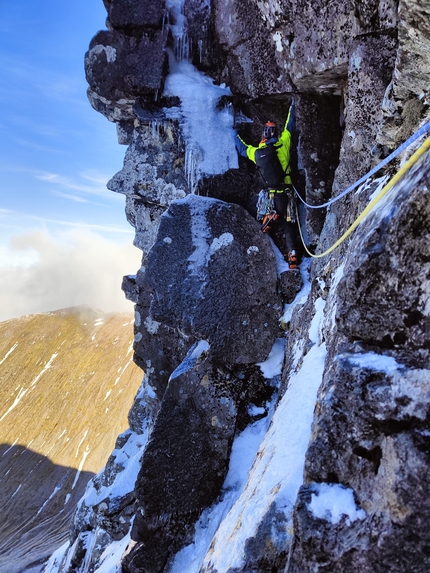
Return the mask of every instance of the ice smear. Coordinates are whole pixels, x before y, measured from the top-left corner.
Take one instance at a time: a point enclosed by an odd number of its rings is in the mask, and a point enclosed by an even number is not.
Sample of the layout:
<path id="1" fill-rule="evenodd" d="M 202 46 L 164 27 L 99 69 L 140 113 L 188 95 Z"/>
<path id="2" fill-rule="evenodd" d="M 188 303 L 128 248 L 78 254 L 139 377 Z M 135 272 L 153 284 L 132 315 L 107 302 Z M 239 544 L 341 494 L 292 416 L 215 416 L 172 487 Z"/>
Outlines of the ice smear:
<path id="1" fill-rule="evenodd" d="M 349 362 L 359 367 L 386 373 L 387 374 L 392 374 L 397 370 L 405 368 L 404 365 L 400 364 L 392 357 L 372 352 L 360 354 L 348 354 L 347 357 Z"/>
<path id="2" fill-rule="evenodd" d="M 174 370 L 169 379 L 169 383 L 170 382 L 181 375 L 193 369 L 202 353 L 209 351 L 209 346 L 208 342 L 204 340 L 200 340 L 194 344 L 188 352 L 186 356 L 179 366 Z"/>
<path id="3" fill-rule="evenodd" d="M 190 55 L 190 49 L 187 32 L 187 20 L 184 14 L 184 0 L 166 0 L 166 8 L 169 12 L 169 28 L 174 39 L 175 47 L 175 55 L 178 60 L 188 59 Z"/>
<path id="4" fill-rule="evenodd" d="M 218 109 L 217 104 L 222 96 L 232 96 L 230 89 L 224 85 L 215 85 L 213 80 L 196 69 L 190 62 L 184 60 L 179 62 L 171 62 L 171 72 L 166 79 L 164 95 L 180 97 L 181 103 L 181 112 L 183 119 L 182 128 L 186 146 L 188 182 L 191 191 L 194 192 L 199 179 L 203 175 L 212 175 L 221 174 L 229 169 L 238 168 L 238 160 L 235 145 L 233 125 L 234 116 L 229 107 Z"/>
<path id="5" fill-rule="evenodd" d="M 183 202 L 188 204 L 190 210 L 191 220 L 191 234 L 194 250 L 188 258 L 188 269 L 191 274 L 205 278 L 206 273 L 203 269 L 208 266 L 211 258 L 215 253 L 221 249 L 229 246 L 234 241 L 234 237 L 230 232 L 223 233 L 218 237 L 212 237 L 208 224 L 206 216 L 206 212 L 216 203 L 221 203 L 218 199 L 204 198 L 204 204 L 201 197 L 196 205 L 195 202 L 197 198 L 193 195 L 189 195 L 177 202 Z"/>
<path id="6" fill-rule="evenodd" d="M 352 522 L 358 519 L 363 520 L 366 516 L 365 510 L 357 508 L 354 499 L 353 490 L 345 487 L 340 484 L 334 484 L 322 483 L 316 485 L 317 492 L 312 494 L 311 501 L 307 507 L 315 517 L 336 524 L 340 522 L 342 516 L 346 516 L 346 521 L 348 525 Z"/>
<path id="7" fill-rule="evenodd" d="M 309 330 L 309 340 L 315 344 L 319 344 L 321 339 L 321 334 L 320 329 L 322 322 L 323 313 L 326 302 L 322 298 L 318 298 L 315 302 L 315 308 L 316 312 L 311 322 Z"/>

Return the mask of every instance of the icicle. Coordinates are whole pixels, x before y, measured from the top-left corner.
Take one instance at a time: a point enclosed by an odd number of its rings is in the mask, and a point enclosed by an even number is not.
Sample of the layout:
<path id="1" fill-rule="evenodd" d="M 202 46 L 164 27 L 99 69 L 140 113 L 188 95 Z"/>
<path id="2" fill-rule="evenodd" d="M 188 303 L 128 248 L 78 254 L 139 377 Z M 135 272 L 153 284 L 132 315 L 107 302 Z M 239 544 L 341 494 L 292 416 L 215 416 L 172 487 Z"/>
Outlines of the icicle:
<path id="1" fill-rule="evenodd" d="M 166 5 L 170 19 L 174 21 L 174 24 L 168 24 L 174 38 L 174 47 L 175 57 L 177 61 L 189 60 L 191 56 L 190 42 L 187 31 L 187 20 L 184 14 L 184 0 L 167 0 Z"/>
<path id="2" fill-rule="evenodd" d="M 185 61 L 183 60 L 189 61 L 191 57 L 191 53 L 190 44 L 189 38 L 187 32 L 185 32 L 180 36 L 175 38 L 175 56 L 177 61 Z"/>
<path id="3" fill-rule="evenodd" d="M 166 124 L 165 122 L 158 119 L 153 119 L 155 120 L 151 120 L 150 124 L 151 132 L 151 136 L 153 140 L 158 140 L 162 134 L 166 129 Z"/>
<path id="4" fill-rule="evenodd" d="M 164 32 L 164 31 L 169 24 L 169 14 L 166 10 L 163 14 L 162 23 L 162 32 Z"/>
<path id="5" fill-rule="evenodd" d="M 192 146 L 188 145 L 185 152 L 185 170 L 188 187 L 191 193 L 195 193 L 199 179 L 199 167 L 201 160 L 201 155 L 200 150 Z"/>

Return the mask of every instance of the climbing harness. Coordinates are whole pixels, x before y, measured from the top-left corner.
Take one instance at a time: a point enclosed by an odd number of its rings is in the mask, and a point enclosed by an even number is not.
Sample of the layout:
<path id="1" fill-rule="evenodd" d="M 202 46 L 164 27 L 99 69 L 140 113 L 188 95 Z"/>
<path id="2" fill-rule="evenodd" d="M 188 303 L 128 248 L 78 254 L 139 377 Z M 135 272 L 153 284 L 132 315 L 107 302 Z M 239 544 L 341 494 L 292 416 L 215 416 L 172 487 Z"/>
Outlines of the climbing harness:
<path id="1" fill-rule="evenodd" d="M 327 207 L 345 196 L 367 180 L 396 157 L 410 145 L 426 133 L 430 131 L 430 121 L 423 126 L 405 142 L 401 145 L 386 158 L 366 174 L 339 195 L 325 203 L 317 205 L 312 205 L 306 202 L 300 195 L 296 189 L 295 190 L 296 195 L 305 206 L 309 208 L 316 209 Z"/>
<path id="2" fill-rule="evenodd" d="M 313 258 L 321 258 L 329 254 L 343 242 L 355 229 L 365 217 L 373 208 L 392 188 L 404 175 L 430 148 L 430 136 L 423 143 L 392 178 L 372 200 L 342 236 L 328 249 L 322 253 L 316 254 L 311 253 L 305 243 L 300 224 L 298 224 L 301 239 L 306 252 Z M 430 121 L 420 130 L 420 135 L 430 130 Z M 297 219 L 298 217 L 298 210 L 296 206 L 297 212 Z M 401 145 L 404 149 L 405 144 Z M 337 200 L 340 196 L 336 198 Z"/>
<path id="3" fill-rule="evenodd" d="M 279 218 L 279 214 L 276 210 L 274 197 L 276 193 L 286 193 L 287 197 L 285 217 L 286 221 L 294 223 L 296 222 L 296 211 L 293 207 L 296 203 L 294 199 L 294 195 L 290 185 L 288 189 L 280 190 L 264 189 L 259 192 L 257 203 L 257 220 L 262 222 L 262 226 L 261 228 L 263 232 L 270 230 L 269 225 L 274 222 Z"/>

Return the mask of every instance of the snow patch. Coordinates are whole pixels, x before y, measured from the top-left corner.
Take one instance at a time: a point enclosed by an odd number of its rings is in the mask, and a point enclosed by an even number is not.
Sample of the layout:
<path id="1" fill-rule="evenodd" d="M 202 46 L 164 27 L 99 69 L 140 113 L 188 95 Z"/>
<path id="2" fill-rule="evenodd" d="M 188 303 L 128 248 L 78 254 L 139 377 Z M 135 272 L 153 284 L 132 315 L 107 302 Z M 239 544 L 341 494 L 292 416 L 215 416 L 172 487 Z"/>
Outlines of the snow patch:
<path id="1" fill-rule="evenodd" d="M 316 492 L 311 495 L 311 501 L 307 506 L 315 517 L 336 524 L 340 522 L 342 516 L 346 516 L 346 521 L 348 525 L 358 519 L 363 520 L 366 516 L 364 509 L 358 509 L 355 503 L 353 490 L 345 487 L 339 484 L 332 484 L 322 483 L 316 485 Z"/>
<path id="2" fill-rule="evenodd" d="M 113 450 L 112 455 L 116 464 L 124 469 L 118 472 L 113 482 L 110 486 L 97 489 L 94 485 L 93 480 L 89 482 L 85 493 L 80 503 L 84 502 L 89 507 L 96 505 L 103 500 L 112 499 L 125 496 L 128 493 L 134 490 L 135 485 L 138 473 L 140 469 L 140 459 L 144 448 L 148 439 L 148 429 L 142 434 L 137 434 L 130 431 L 128 439 L 122 448 Z"/>
<path id="3" fill-rule="evenodd" d="M 90 452 L 90 450 L 88 446 L 87 446 L 84 452 L 76 474 L 75 477 L 74 481 L 71 488 L 73 490 L 75 487 L 78 481 L 84 465 L 87 458 Z"/>
<path id="4" fill-rule="evenodd" d="M 143 336 L 141 332 L 137 332 L 134 337 L 134 342 L 140 342 L 142 340 Z"/>
<path id="5" fill-rule="evenodd" d="M 36 384 L 46 371 L 51 367 L 53 360 L 57 357 L 58 353 L 54 353 L 41 371 L 33 380 L 27 388 L 21 388 L 18 394 L 13 403 L 9 408 L 2 416 L 0 419 L 0 422 L 19 404 L 21 400 L 27 393 L 33 389 Z"/>
<path id="6" fill-rule="evenodd" d="M 15 350 L 19 343 L 17 343 L 19 342 L 15 343 L 0 362 L 0 364 L 1 366 L 4 362 L 13 351 Z"/>
<path id="7" fill-rule="evenodd" d="M 211 255 L 218 250 L 232 243 L 234 239 L 233 235 L 231 233 L 227 232 L 228 233 L 224 233 L 217 238 L 214 238 L 211 245 L 209 250 Z"/>
<path id="8" fill-rule="evenodd" d="M 318 298 L 315 302 L 315 308 L 316 312 L 311 322 L 309 330 L 309 340 L 315 344 L 319 344 L 322 338 L 321 331 L 322 322 L 323 314 L 326 302 L 322 298 Z"/>
<path id="9" fill-rule="evenodd" d="M 248 475 L 248 480 L 241 495 L 219 526 L 208 552 L 203 561 L 204 568 L 222 571 L 241 567 L 243 563 L 245 546 L 248 539 L 256 535 L 258 526 L 274 502 L 284 513 L 292 527 L 292 512 L 298 491 L 303 481 L 304 460 L 310 436 L 317 391 L 321 383 L 326 352 L 325 345 L 314 345 L 304 358 L 301 369 L 291 377 L 287 390 L 273 416 L 270 427 L 263 440 Z M 240 460 L 234 458 L 233 450 L 230 465 L 239 471 Z M 197 573 L 198 569 L 192 566 L 183 568 L 181 573 Z M 228 479 L 233 479 L 229 474 Z"/>
<path id="10" fill-rule="evenodd" d="M 54 490 L 49 497 L 43 504 L 38 511 L 36 515 L 38 515 L 42 512 L 45 507 L 49 502 L 56 494 L 61 488 L 63 486 L 59 485 L 61 486 L 56 486 Z"/>
<path id="11" fill-rule="evenodd" d="M 282 371 L 282 367 L 284 359 L 285 347 L 285 339 L 279 337 L 275 342 L 265 362 L 257 363 L 260 368 L 264 377 L 270 379 L 280 375 Z"/>
<path id="12" fill-rule="evenodd" d="M 282 39 L 282 35 L 278 30 L 272 37 L 276 45 L 276 49 L 278 52 L 282 52 L 283 50 Z"/>

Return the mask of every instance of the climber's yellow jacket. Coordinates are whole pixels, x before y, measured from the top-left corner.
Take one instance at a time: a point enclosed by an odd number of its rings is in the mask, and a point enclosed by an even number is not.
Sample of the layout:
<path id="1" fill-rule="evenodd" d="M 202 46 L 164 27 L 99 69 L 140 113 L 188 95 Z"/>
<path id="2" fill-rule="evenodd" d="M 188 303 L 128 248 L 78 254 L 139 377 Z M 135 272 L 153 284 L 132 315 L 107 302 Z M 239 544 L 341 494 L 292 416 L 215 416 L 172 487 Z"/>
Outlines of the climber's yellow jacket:
<path id="1" fill-rule="evenodd" d="M 275 137 L 267 140 L 262 140 L 257 147 L 245 143 L 240 136 L 236 134 L 236 146 L 238 151 L 242 156 L 246 157 L 255 163 L 257 163 L 255 154 L 257 150 L 264 148 L 272 143 L 282 168 L 284 175 L 283 183 L 292 185 L 291 175 L 290 156 L 290 151 L 292 136 L 295 130 L 295 106 L 293 101 L 290 108 L 284 128 L 279 138 Z"/>

